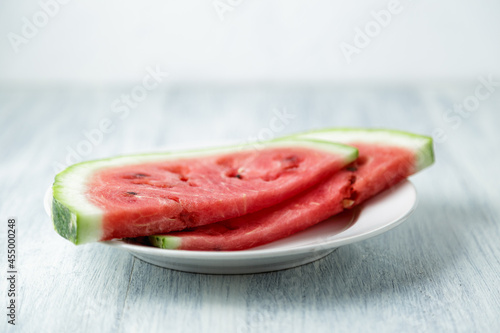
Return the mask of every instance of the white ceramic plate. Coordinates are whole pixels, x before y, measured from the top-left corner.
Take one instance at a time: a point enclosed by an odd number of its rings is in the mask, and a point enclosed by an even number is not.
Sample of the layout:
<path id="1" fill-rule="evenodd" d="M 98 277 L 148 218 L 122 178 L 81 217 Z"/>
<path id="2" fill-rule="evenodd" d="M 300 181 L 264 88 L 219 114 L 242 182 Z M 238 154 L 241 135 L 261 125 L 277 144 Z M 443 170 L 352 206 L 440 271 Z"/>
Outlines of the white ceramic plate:
<path id="1" fill-rule="evenodd" d="M 378 195 L 357 208 L 324 221 L 306 230 L 284 239 L 248 250 L 236 251 L 207 252 L 203 251 L 169 250 L 138 244 L 129 243 L 121 240 L 108 241 L 103 243 L 116 248 L 128 251 L 136 257 L 146 262 L 163 267 L 182 271 L 211 274 L 240 274 L 266 272 L 290 268 L 305 264 L 326 256 L 340 246 L 364 240 L 382 233 L 398 225 L 408 218 L 415 208 L 417 203 L 416 190 L 410 181 L 404 181 L 393 188 Z M 46 213 L 51 214 L 51 203 L 52 193 L 49 188 L 45 200 Z"/>

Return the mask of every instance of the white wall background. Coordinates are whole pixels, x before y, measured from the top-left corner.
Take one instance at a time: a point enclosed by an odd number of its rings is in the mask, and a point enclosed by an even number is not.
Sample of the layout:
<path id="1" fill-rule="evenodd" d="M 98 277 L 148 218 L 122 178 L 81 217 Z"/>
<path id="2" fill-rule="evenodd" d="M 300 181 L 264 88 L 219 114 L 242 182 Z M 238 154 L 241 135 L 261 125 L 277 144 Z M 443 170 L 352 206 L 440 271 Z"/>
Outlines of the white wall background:
<path id="1" fill-rule="evenodd" d="M 492 0 L 462 1 L 400 0 L 401 14 L 393 15 L 391 21 L 349 64 L 339 48 L 342 42 L 353 43 L 356 26 L 362 29 L 373 19 L 370 12 L 387 8 L 389 0 L 328 1 L 224 0 L 161 1 L 157 0 L 132 1 L 128 0 L 66 0 L 68 4 L 60 5 L 57 13 L 44 22 L 40 4 L 57 0 L 1 0 L 0 5 L 0 84 L 56 83 L 101 84 L 135 81 L 143 77 L 147 66 L 158 65 L 171 73 L 170 80 L 183 82 L 188 81 L 228 82 L 297 81 L 418 81 L 474 79 L 479 75 L 492 74 L 500 78 L 500 1 Z M 33 23 L 36 16 L 38 20 L 39 30 L 28 38 L 23 34 L 24 18 Z M 229 4 L 233 9 L 224 13 L 222 21 L 213 4 Z M 15 47 L 13 34 L 26 39 Z"/>

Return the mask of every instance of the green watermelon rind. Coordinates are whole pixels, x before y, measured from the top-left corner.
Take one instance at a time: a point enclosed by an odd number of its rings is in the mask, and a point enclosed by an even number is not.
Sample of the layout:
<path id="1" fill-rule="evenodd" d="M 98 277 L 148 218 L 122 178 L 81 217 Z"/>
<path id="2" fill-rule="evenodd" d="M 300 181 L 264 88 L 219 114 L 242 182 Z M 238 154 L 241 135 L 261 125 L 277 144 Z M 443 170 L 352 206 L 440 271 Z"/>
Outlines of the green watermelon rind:
<path id="1" fill-rule="evenodd" d="M 293 136 L 302 138 L 317 139 L 328 141 L 330 140 L 339 143 L 346 144 L 358 142 L 362 142 L 375 144 L 392 145 L 412 150 L 415 153 L 416 159 L 413 172 L 417 172 L 433 164 L 435 160 L 432 137 L 412 133 L 399 130 L 386 129 L 380 128 L 369 129 L 359 128 L 345 128 L 331 128 L 314 130 L 297 134 Z M 320 135 L 328 135 L 328 139 L 327 137 Z M 355 139 L 352 135 L 356 135 Z"/>
<path id="2" fill-rule="evenodd" d="M 288 140 L 292 138 L 300 138 L 317 139 L 335 142 L 344 144 L 355 143 L 365 143 L 387 145 L 391 145 L 412 150 L 415 154 L 413 174 L 433 164 L 435 160 L 433 145 L 433 141 L 431 137 L 416 134 L 399 130 L 383 129 L 343 128 L 329 128 L 304 132 L 292 136 L 280 138 L 283 140 Z M 154 235 L 149 237 L 150 243 L 154 246 L 166 249 L 176 249 L 180 247 L 182 242 L 181 237 L 166 235 Z"/>
<path id="3" fill-rule="evenodd" d="M 180 247 L 182 241 L 180 237 L 170 236 L 165 236 L 160 235 L 156 236 L 152 236 L 148 237 L 149 241 L 153 246 L 165 249 L 176 249 Z"/>
<path id="4" fill-rule="evenodd" d="M 73 242 L 76 242 L 76 233 L 75 231 L 76 227 L 77 215 L 73 213 L 70 209 L 66 207 L 60 202 L 57 199 L 53 198 L 52 205 L 52 217 L 55 228 L 61 236 Z"/>
<path id="5" fill-rule="evenodd" d="M 286 146 L 302 146 L 324 150 L 343 156 L 346 164 L 357 159 L 357 149 L 349 146 L 316 139 L 298 138 L 292 137 L 285 140 L 276 140 L 260 143 L 256 145 L 251 144 L 177 152 L 156 153 L 129 155 L 83 162 L 73 165 L 56 175 L 53 186 L 52 217 L 54 229 L 63 237 L 76 244 L 82 244 L 100 240 L 102 236 L 102 218 L 104 211 L 87 200 L 85 196 L 87 181 L 95 171 L 110 167 L 129 165 L 180 158 L 201 157 L 217 154 L 230 153 L 245 150 L 261 149 Z"/>

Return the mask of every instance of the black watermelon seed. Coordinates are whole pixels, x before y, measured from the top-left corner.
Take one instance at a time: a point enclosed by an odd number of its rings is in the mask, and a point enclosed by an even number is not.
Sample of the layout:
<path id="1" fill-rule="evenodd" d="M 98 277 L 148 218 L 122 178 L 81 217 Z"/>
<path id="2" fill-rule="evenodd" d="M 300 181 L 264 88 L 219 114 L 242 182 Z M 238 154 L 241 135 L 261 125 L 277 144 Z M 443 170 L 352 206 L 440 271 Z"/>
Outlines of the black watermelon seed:
<path id="1" fill-rule="evenodd" d="M 351 172 L 357 171 L 357 167 L 353 166 L 350 166 L 346 168 L 348 171 L 353 171 Z"/>
<path id="2" fill-rule="evenodd" d="M 135 192 L 125 192 L 128 194 L 133 195 L 137 195 L 137 193 Z"/>

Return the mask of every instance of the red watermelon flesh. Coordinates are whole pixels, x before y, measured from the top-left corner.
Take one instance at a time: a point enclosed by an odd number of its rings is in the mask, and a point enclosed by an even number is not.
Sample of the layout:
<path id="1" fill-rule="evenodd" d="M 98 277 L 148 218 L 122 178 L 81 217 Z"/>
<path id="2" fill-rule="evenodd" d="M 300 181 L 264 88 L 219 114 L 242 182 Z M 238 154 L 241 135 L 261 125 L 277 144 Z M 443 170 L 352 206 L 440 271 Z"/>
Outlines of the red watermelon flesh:
<path id="1" fill-rule="evenodd" d="M 103 210 L 101 240 L 130 237 L 146 236 L 194 227 L 233 218 L 258 211 L 277 204 L 307 189 L 346 165 L 346 156 L 321 150 L 299 147 L 282 147 L 269 149 L 245 151 L 222 155 L 121 166 L 99 170 L 92 175 L 87 190 L 87 196 L 92 203 Z"/>
<path id="2" fill-rule="evenodd" d="M 364 143 L 348 143 L 359 149 L 359 156 L 357 160 L 341 171 L 332 175 L 322 182 L 300 194 L 277 205 L 251 214 L 196 228 L 187 231 L 173 232 L 165 235 L 153 236 L 149 238 L 153 245 L 165 248 L 174 248 L 186 250 L 212 250 L 217 251 L 242 250 L 271 242 L 286 237 L 318 223 L 334 215 L 361 203 L 382 191 L 391 187 L 415 172 L 416 160 L 415 151 L 401 147 Z"/>

